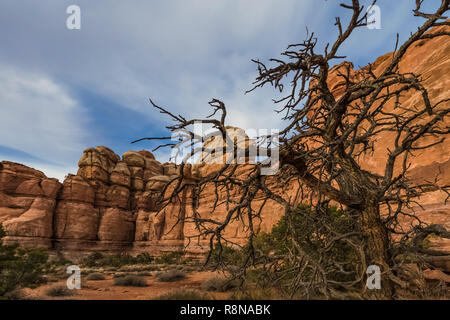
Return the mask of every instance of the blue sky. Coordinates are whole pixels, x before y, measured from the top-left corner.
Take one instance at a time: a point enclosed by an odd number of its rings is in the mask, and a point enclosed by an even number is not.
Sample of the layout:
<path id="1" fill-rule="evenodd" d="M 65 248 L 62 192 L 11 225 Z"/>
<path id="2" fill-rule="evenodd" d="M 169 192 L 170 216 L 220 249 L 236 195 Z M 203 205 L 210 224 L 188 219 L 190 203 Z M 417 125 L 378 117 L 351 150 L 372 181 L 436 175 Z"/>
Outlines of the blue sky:
<path id="1" fill-rule="evenodd" d="M 245 128 L 278 128 L 282 125 L 271 101 L 277 94 L 269 87 L 244 95 L 256 75 L 256 67 L 249 59 L 258 58 L 264 61 L 271 57 L 278 57 L 288 44 L 299 42 L 304 39 L 307 27 L 316 34 L 322 46 L 336 38 L 335 16 L 341 16 L 346 23 L 349 15 L 335 0 L 150 0 L 98 0 L 94 1 L 14 0 L 2 0 L 0 6 L 0 159 L 21 162 L 43 171 L 49 176 L 61 179 L 68 173 L 75 171 L 83 149 L 104 144 L 119 154 L 129 150 L 153 149 L 155 143 L 129 144 L 132 140 L 146 136 L 168 135 L 165 129 L 168 119 L 149 106 L 148 97 L 177 113 L 190 117 L 206 115 L 209 111 L 207 102 L 212 98 L 222 99 L 227 105 L 229 112 L 229 124 Z M 403 40 L 421 23 L 421 19 L 412 16 L 413 0 L 381 1 L 381 30 L 361 28 L 353 35 L 340 52 L 357 66 L 363 66 L 385 53 L 393 50 L 397 31 Z M 67 30 L 66 25 L 66 9 L 71 3 L 81 7 L 81 30 Z M 168 160 L 169 150 L 156 151 L 157 158 L 163 162 Z M 431 9 L 439 5 L 440 0 L 428 0 L 425 7 Z"/>

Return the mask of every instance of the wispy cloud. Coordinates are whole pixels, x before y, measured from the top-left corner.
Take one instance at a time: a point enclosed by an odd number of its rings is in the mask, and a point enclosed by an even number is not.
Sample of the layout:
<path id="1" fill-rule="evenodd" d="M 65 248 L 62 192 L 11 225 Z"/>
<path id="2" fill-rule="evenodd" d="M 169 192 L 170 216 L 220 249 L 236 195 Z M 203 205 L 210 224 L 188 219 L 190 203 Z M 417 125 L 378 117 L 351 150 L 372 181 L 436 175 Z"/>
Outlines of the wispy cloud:
<path id="1" fill-rule="evenodd" d="M 0 131 L 1 143 L 0 153 L 3 159 L 24 160 L 56 166 L 64 166 L 78 155 L 88 134 L 83 127 L 85 115 L 80 105 L 68 94 L 67 90 L 56 83 L 45 75 L 20 70 L 5 66 L 0 66 Z"/>

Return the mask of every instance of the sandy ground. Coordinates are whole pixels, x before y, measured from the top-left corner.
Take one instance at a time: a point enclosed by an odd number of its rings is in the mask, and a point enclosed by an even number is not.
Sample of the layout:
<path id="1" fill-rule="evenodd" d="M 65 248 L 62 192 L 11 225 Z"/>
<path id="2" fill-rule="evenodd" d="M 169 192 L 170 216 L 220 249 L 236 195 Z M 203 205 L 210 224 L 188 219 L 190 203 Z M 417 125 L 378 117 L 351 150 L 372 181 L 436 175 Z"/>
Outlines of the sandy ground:
<path id="1" fill-rule="evenodd" d="M 106 280 L 87 280 L 82 278 L 82 288 L 79 290 L 72 290 L 75 292 L 72 296 L 66 297 L 50 297 L 45 294 L 46 290 L 50 287 L 58 285 L 67 285 L 65 280 L 49 283 L 34 289 L 24 289 L 24 293 L 31 299 L 60 300 L 60 299 L 79 300 L 145 300 L 157 298 L 159 296 L 178 289 L 194 289 L 206 293 L 200 289 L 202 283 L 218 274 L 211 272 L 194 272 L 187 274 L 186 279 L 174 282 L 158 282 L 154 276 L 150 276 L 142 277 L 146 279 L 148 286 L 144 287 L 114 286 L 113 276 L 105 275 Z M 231 293 L 208 292 L 208 294 L 216 299 L 227 299 Z"/>

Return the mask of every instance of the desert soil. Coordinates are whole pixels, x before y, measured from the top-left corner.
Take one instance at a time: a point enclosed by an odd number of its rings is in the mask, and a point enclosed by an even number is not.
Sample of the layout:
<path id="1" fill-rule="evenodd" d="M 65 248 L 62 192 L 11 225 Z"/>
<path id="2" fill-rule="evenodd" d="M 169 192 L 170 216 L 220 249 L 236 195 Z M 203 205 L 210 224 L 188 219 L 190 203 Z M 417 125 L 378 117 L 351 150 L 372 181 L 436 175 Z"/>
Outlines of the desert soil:
<path id="1" fill-rule="evenodd" d="M 231 293 L 211 292 L 202 291 L 201 286 L 203 282 L 217 275 L 217 273 L 206 271 L 204 272 L 195 272 L 189 273 L 185 279 L 174 282 L 158 282 L 154 276 L 150 276 L 142 277 L 146 279 L 148 286 L 144 287 L 118 286 L 114 286 L 113 275 L 105 275 L 106 280 L 87 280 L 82 278 L 82 286 L 80 290 L 74 290 L 74 295 L 67 297 L 48 297 L 45 293 L 48 288 L 58 285 L 66 286 L 66 281 L 62 280 L 43 285 L 34 289 L 24 289 L 24 293 L 31 299 L 60 300 L 60 299 L 79 300 L 147 300 L 156 298 L 164 294 L 180 289 L 194 289 L 203 293 L 207 293 L 215 299 L 227 299 Z"/>

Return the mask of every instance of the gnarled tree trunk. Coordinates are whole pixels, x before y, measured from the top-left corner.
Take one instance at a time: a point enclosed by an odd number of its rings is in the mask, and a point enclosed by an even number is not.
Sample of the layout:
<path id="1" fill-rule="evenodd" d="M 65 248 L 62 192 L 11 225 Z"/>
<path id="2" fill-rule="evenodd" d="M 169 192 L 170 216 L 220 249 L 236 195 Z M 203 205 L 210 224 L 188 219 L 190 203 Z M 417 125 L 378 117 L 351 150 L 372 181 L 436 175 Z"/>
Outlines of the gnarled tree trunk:
<path id="1" fill-rule="evenodd" d="M 382 224 L 378 202 L 374 200 L 368 200 L 361 212 L 361 217 L 360 221 L 363 234 L 366 240 L 366 246 L 364 251 L 367 265 L 375 265 L 381 268 L 381 289 L 371 289 L 378 291 L 373 293 L 378 296 L 379 294 L 386 298 L 392 298 L 392 285 L 389 279 L 390 268 L 389 263 L 389 254 L 388 250 L 389 246 L 389 240 L 388 233 L 384 225 Z"/>

